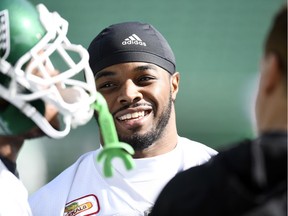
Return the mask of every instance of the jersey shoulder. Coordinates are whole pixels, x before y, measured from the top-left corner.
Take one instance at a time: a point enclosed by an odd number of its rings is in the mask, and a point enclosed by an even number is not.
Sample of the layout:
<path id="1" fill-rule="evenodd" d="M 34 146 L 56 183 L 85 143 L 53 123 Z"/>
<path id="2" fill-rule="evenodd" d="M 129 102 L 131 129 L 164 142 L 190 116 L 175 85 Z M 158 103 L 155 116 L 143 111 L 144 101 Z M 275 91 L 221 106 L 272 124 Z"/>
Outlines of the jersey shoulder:
<path id="1" fill-rule="evenodd" d="M 59 209 L 55 206 L 65 206 L 66 200 L 70 190 L 71 185 L 73 184 L 74 178 L 78 171 L 80 166 L 84 163 L 90 163 L 90 158 L 95 156 L 95 151 L 91 151 L 80 156 L 79 159 L 48 183 L 32 194 L 30 195 L 29 199 L 29 203 L 32 209 L 33 215 L 43 215 L 43 212 L 50 212 L 51 209 Z M 48 213 L 44 215 L 49 215 Z"/>

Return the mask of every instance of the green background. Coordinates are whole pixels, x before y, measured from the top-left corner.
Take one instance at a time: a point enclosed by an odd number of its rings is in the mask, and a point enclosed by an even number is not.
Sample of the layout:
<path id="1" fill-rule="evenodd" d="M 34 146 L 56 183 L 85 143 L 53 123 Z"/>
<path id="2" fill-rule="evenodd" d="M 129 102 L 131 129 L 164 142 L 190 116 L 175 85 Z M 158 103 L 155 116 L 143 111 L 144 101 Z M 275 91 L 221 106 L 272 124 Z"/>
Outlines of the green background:
<path id="1" fill-rule="evenodd" d="M 50 11 L 56 11 L 69 22 L 69 30 L 68 37 L 71 42 L 81 44 L 87 48 L 93 37 L 104 28 L 111 24 L 124 21 L 140 21 L 147 22 L 153 25 L 166 37 L 175 53 L 177 68 L 181 75 L 180 88 L 176 102 L 176 110 L 179 135 L 201 142 L 216 149 L 223 148 L 242 138 L 248 138 L 253 136 L 253 103 L 255 96 L 262 45 L 274 14 L 285 1 L 281 0 L 166 0 L 77 0 L 48 0 L 44 1 L 32 0 L 35 4 L 44 3 Z M 99 145 L 98 127 L 93 118 L 89 124 L 73 130 L 68 137 L 58 140 L 44 138 L 27 142 L 19 159 L 21 163 L 19 169 L 25 184 L 31 192 L 54 177 L 60 172 L 75 161 L 82 153 L 96 149 Z M 28 169 L 35 171 L 35 177 L 26 175 Z"/>

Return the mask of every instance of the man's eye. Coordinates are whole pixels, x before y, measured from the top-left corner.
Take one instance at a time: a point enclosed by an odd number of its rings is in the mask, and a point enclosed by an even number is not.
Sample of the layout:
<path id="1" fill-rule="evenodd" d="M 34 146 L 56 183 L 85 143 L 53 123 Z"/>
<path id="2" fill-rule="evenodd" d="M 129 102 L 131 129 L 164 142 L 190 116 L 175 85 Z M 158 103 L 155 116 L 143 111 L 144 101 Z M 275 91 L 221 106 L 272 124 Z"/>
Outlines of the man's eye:
<path id="1" fill-rule="evenodd" d="M 139 80 L 139 82 L 142 82 L 149 81 L 155 78 L 148 76 L 143 76 L 145 77 L 140 77 Z"/>
<path id="2" fill-rule="evenodd" d="M 105 89 L 113 87 L 115 85 L 112 83 L 104 83 L 99 85 L 98 84 L 99 89 Z"/>

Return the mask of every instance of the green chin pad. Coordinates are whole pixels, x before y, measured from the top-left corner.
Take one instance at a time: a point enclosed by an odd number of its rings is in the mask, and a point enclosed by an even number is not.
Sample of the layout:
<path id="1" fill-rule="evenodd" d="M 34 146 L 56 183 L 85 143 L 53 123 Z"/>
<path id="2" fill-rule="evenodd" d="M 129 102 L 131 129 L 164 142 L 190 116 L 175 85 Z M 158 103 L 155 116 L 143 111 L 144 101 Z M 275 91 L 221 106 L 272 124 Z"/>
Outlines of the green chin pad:
<path id="1" fill-rule="evenodd" d="M 36 124 L 28 117 L 24 114 L 17 108 L 14 106 L 10 104 L 4 111 L 0 111 L 0 135 L 16 135 L 21 134 L 27 132 L 36 126 Z M 44 101 L 39 100 L 29 103 L 33 106 L 43 115 L 44 115 L 45 111 L 45 106 L 43 102 Z"/>

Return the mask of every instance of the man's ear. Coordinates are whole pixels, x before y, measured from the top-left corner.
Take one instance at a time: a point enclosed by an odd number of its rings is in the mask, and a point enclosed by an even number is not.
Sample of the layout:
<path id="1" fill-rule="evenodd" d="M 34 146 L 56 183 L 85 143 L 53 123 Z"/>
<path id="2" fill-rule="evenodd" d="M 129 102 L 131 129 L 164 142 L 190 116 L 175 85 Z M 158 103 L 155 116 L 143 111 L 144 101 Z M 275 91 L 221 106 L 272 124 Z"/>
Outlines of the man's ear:
<path id="1" fill-rule="evenodd" d="M 271 93 L 276 87 L 282 83 L 281 77 L 281 73 L 279 63 L 276 55 L 274 54 L 268 54 L 265 58 L 265 65 L 264 74 L 261 74 L 265 77 L 262 77 L 266 80 L 264 81 L 265 85 L 265 90 L 267 93 Z"/>
<path id="2" fill-rule="evenodd" d="M 179 88 L 180 76 L 179 72 L 175 72 L 171 77 L 171 86 L 172 96 L 172 100 L 175 101 Z"/>

